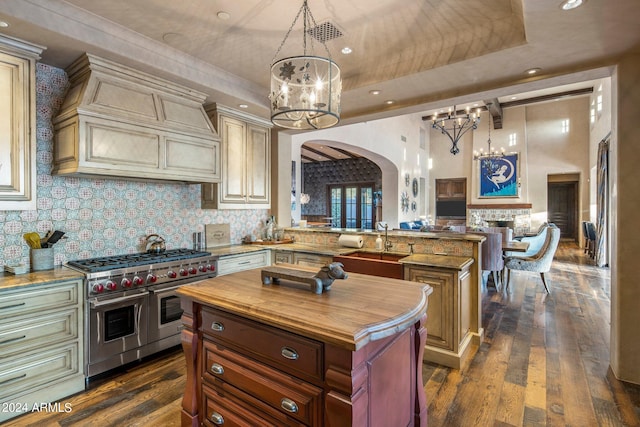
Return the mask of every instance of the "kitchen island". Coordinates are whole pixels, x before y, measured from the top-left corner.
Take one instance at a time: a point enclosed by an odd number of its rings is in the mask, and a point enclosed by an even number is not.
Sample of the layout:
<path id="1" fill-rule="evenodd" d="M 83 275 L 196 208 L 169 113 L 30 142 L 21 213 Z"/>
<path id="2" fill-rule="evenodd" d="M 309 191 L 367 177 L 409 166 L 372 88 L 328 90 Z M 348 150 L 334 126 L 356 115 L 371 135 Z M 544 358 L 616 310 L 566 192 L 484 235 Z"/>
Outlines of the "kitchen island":
<path id="1" fill-rule="evenodd" d="M 277 285 L 262 285 L 259 268 L 206 280 L 179 288 L 178 293 L 182 300 L 184 330 L 181 336 L 187 363 L 187 383 L 182 404 L 182 425 L 197 426 L 206 420 L 214 425 L 243 422 L 252 425 L 313 425 L 352 426 L 427 425 L 426 401 L 422 384 L 421 366 L 426 336 L 425 324 L 428 297 L 432 288 L 425 284 L 351 273 L 347 279 L 335 281 L 330 291 L 318 295 L 311 292 L 308 286 L 283 280 Z M 309 267 L 295 266 L 297 270 L 318 271 Z"/>

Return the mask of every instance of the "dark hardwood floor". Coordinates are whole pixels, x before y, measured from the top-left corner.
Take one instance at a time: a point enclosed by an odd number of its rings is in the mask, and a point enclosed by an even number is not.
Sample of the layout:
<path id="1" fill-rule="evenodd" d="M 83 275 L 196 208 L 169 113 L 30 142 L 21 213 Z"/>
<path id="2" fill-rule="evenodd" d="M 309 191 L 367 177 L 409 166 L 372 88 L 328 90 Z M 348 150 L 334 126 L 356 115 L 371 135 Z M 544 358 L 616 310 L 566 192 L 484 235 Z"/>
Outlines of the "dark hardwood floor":
<path id="1" fill-rule="evenodd" d="M 483 290 L 483 324 L 486 336 L 475 357 L 463 370 L 457 370 L 430 364 L 422 365 L 429 408 L 429 426 L 640 426 L 640 387 L 617 381 L 609 369 L 610 270 L 592 266 L 590 259 L 574 244 L 562 242 L 551 270 L 547 275 L 551 293 L 546 295 L 538 273 L 512 271 L 511 293 L 498 292 L 493 289 Z M 181 398 L 185 381 L 182 351 L 176 350 L 121 370 L 118 374 L 92 382 L 89 390 L 61 401 L 72 405 L 70 413 L 31 413 L 7 422 L 6 426 L 179 426 Z"/>

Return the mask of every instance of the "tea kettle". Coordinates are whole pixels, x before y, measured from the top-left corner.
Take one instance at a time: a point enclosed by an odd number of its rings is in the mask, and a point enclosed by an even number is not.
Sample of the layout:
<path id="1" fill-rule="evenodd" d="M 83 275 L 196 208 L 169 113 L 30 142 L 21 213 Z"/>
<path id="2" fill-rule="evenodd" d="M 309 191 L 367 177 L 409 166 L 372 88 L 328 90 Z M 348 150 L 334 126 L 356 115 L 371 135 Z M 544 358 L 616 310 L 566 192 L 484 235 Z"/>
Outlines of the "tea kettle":
<path id="1" fill-rule="evenodd" d="M 146 237 L 146 251 L 149 253 L 160 253 L 166 251 L 165 241 L 162 237 L 157 234 L 151 234 Z"/>

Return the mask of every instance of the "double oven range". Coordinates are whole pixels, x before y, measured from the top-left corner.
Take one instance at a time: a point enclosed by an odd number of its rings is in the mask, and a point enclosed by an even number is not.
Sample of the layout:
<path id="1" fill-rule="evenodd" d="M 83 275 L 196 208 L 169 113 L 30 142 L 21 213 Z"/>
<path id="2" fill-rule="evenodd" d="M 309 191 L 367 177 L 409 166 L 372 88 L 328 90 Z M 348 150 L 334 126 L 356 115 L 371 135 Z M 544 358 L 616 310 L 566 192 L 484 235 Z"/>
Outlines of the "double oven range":
<path id="1" fill-rule="evenodd" d="M 86 295 L 85 326 L 85 373 L 87 380 L 93 376 L 160 351 L 180 344 L 181 320 L 182 312 L 179 298 L 174 291 L 180 286 L 207 278 L 215 277 L 217 273 L 217 257 L 207 252 L 187 249 L 174 249 L 156 253 L 141 253 L 88 259 L 68 262 L 66 266 L 85 274 Z"/>

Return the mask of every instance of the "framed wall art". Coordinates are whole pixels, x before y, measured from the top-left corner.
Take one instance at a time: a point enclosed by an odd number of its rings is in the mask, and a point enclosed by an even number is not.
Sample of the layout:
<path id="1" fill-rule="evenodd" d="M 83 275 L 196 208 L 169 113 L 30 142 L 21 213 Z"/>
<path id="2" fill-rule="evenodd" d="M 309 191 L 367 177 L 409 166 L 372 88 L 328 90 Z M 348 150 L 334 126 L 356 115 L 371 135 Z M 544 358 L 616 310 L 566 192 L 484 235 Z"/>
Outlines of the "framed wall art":
<path id="1" fill-rule="evenodd" d="M 494 198 L 515 197 L 519 197 L 519 157 L 518 153 L 511 153 L 501 156 L 478 158 L 479 190 L 479 198 Z"/>

